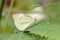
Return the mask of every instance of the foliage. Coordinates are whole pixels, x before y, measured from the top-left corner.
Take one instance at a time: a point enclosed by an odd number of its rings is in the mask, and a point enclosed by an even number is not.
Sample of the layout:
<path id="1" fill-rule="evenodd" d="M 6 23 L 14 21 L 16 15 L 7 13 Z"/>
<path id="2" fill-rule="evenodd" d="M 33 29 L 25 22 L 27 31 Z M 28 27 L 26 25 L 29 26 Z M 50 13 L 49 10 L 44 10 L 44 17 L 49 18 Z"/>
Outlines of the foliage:
<path id="1" fill-rule="evenodd" d="M 36 39 L 41 40 L 47 40 L 47 38 L 39 36 L 40 35 L 37 35 L 29 33 L 21 32 L 17 32 L 19 33 L 15 33 L 11 34 L 11 33 L 0 34 L 0 39 L 3 40 L 38 40 Z"/>
<path id="2" fill-rule="evenodd" d="M 17 29 L 14 24 L 14 22 L 11 16 L 11 14 L 10 14 L 13 8 L 13 6 L 14 0 L 12 0 L 11 4 L 7 11 L 8 15 L 6 18 L 7 19 L 2 19 L 1 23 L 0 24 L 0 40 L 60 40 L 60 2 L 55 3 L 46 5 L 43 6 L 44 10 L 44 12 L 50 17 L 46 19 L 41 21 L 38 23 L 34 25 L 30 28 L 26 30 L 23 32 L 22 32 L 18 30 Z M 37 1 L 38 0 L 36 0 L 36 1 Z M 25 5 L 24 4 L 24 6 L 25 6 Z"/>
<path id="3" fill-rule="evenodd" d="M 56 3 L 50 4 L 49 5 L 43 6 L 45 12 L 49 17 L 49 18 L 41 21 L 37 24 L 36 24 L 31 28 L 27 30 L 31 32 L 31 33 L 40 34 L 38 35 L 49 37 L 50 39 L 51 40 L 51 39 L 60 40 L 60 10 L 59 12 L 60 8 L 59 10 L 60 6 L 60 2 Z"/>

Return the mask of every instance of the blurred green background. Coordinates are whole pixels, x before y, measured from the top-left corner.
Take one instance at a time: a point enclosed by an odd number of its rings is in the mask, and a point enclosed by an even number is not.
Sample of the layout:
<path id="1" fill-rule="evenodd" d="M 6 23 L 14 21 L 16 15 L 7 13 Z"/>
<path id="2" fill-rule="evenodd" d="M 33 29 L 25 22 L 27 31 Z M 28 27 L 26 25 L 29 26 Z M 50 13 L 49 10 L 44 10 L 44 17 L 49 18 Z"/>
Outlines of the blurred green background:
<path id="1" fill-rule="evenodd" d="M 59 29 L 60 29 L 59 25 L 60 26 L 60 0 L 0 0 L 0 38 L 1 40 L 20 40 L 21 39 L 21 40 L 48 40 L 49 39 L 49 40 L 60 40 L 59 36 L 60 37 L 60 30 Z M 24 32 L 19 31 L 18 29 L 15 27 L 14 21 L 12 17 L 12 11 L 16 12 L 15 11 L 20 11 L 25 13 L 29 13 L 33 8 L 35 8 L 35 7 L 40 6 L 43 7 L 45 14 L 48 15 L 49 18 L 38 23 L 37 25 L 34 25 L 38 27 L 32 27 L 30 29 L 27 29 L 27 31 L 26 30 Z M 47 28 L 47 26 L 50 28 L 50 30 L 49 29 L 40 30 L 39 27 L 43 27 L 42 29 L 45 27 Z M 54 38 L 54 39 L 51 39 L 47 37 L 47 38 L 45 36 L 47 35 L 50 37 L 53 35 L 53 37 L 56 36 L 56 39 Z M 46 23 L 45 22 L 49 22 L 50 24 L 49 25 L 45 25 Z M 51 34 L 50 32 L 53 32 L 54 31 L 56 34 L 53 34 L 53 33 Z M 48 34 L 44 35 L 45 32 L 48 32 Z M 52 29 L 50 28 L 51 25 Z M 43 34 L 44 36 L 42 36 Z M 33 29 L 31 30 L 31 29 Z M 57 29 L 55 30 L 55 29 Z M 32 31 L 32 30 L 34 30 Z M 39 31 L 37 32 L 37 31 Z M 36 34 L 38 34 L 36 35 Z M 5 36 L 7 36 L 5 37 Z M 52 23 L 53 22 L 53 23 Z M 55 27 L 56 26 L 56 27 Z M 37 29 L 36 28 L 37 28 Z M 53 29 L 53 30 L 52 29 Z M 48 30 L 48 31 L 47 31 Z M 57 32 L 57 33 L 56 32 Z M 49 35 L 48 34 L 49 34 Z M 51 36 L 50 35 L 51 35 Z M 26 39 L 25 39 L 26 38 Z"/>

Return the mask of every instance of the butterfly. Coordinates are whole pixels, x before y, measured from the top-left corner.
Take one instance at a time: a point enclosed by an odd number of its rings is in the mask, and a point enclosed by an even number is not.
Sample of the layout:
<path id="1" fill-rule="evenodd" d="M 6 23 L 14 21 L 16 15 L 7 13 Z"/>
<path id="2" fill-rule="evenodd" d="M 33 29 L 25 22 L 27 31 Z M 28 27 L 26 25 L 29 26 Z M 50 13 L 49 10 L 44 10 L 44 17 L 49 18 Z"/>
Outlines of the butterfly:
<path id="1" fill-rule="evenodd" d="M 21 13 L 14 14 L 13 17 L 15 25 L 17 28 L 18 29 L 21 31 L 23 31 L 29 27 L 30 27 L 41 20 L 46 18 L 46 15 L 42 14 L 39 13 L 43 13 L 42 10 L 42 8 L 40 7 L 38 7 L 34 9 L 33 8 L 32 12 L 27 14 Z M 36 12 L 36 13 L 35 14 L 35 12 Z"/>

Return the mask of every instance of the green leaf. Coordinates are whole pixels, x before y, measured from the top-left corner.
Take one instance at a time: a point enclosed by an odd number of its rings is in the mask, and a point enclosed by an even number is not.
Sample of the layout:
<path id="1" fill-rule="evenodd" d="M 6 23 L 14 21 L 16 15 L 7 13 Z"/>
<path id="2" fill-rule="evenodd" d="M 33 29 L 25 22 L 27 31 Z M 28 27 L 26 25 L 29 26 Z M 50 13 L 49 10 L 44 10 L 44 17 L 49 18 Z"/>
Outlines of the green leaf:
<path id="1" fill-rule="evenodd" d="M 33 40 L 33 38 L 28 35 L 24 34 L 23 32 L 20 32 L 20 33 L 13 33 L 13 34 L 10 34 L 10 33 L 9 34 L 7 33 L 7 34 L 4 34 L 4 36 L 3 35 L 2 36 L 0 35 L 0 39 L 2 39 L 2 40 Z M 8 34 L 8 35 L 7 34 Z M 4 37 L 5 36 L 5 37 Z"/>
<path id="2" fill-rule="evenodd" d="M 51 4 L 48 6 L 46 5 L 46 6 L 44 6 L 46 9 L 45 12 L 48 16 L 51 16 L 48 18 L 39 22 L 38 24 L 36 24 L 29 29 L 26 30 L 31 32 L 30 33 L 32 33 L 47 37 L 51 40 L 52 39 L 52 40 L 60 40 L 60 11 L 59 11 L 60 10 L 60 2 L 57 3 Z M 49 6 L 50 8 L 48 8 Z M 54 17 L 54 15 L 56 16 Z M 54 13 L 53 12 L 54 12 Z M 56 14 L 56 15 L 55 15 Z M 52 16 L 52 17 L 51 17 Z"/>
<path id="3" fill-rule="evenodd" d="M 16 33 L 11 33 L 13 34 L 9 33 L 0 34 L 0 39 L 3 40 L 47 40 L 47 38 L 37 35 L 28 33 L 20 32 Z"/>
<path id="4" fill-rule="evenodd" d="M 55 19 L 43 20 L 39 22 L 39 23 L 34 25 L 34 26 L 27 30 L 30 31 L 30 33 L 38 34 L 39 35 L 47 37 L 50 39 L 60 40 L 60 18 L 57 18 Z"/>

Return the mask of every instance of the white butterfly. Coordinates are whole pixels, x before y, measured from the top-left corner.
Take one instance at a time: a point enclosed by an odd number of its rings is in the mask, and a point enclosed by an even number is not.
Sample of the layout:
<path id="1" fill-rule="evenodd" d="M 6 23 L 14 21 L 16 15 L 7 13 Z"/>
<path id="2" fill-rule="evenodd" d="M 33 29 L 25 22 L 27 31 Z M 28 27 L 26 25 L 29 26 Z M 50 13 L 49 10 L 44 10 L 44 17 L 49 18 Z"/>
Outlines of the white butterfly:
<path id="1" fill-rule="evenodd" d="M 36 7 L 38 8 L 33 9 L 31 13 L 27 14 L 20 13 L 16 14 L 13 15 L 14 22 L 18 30 L 19 29 L 21 31 L 23 31 L 27 28 L 31 26 L 35 23 L 40 21 L 41 20 L 45 18 L 45 15 L 44 14 L 40 14 L 40 12 L 43 13 L 42 10 L 42 8 L 40 7 Z M 34 13 L 34 12 L 38 12 L 39 13 Z"/>

